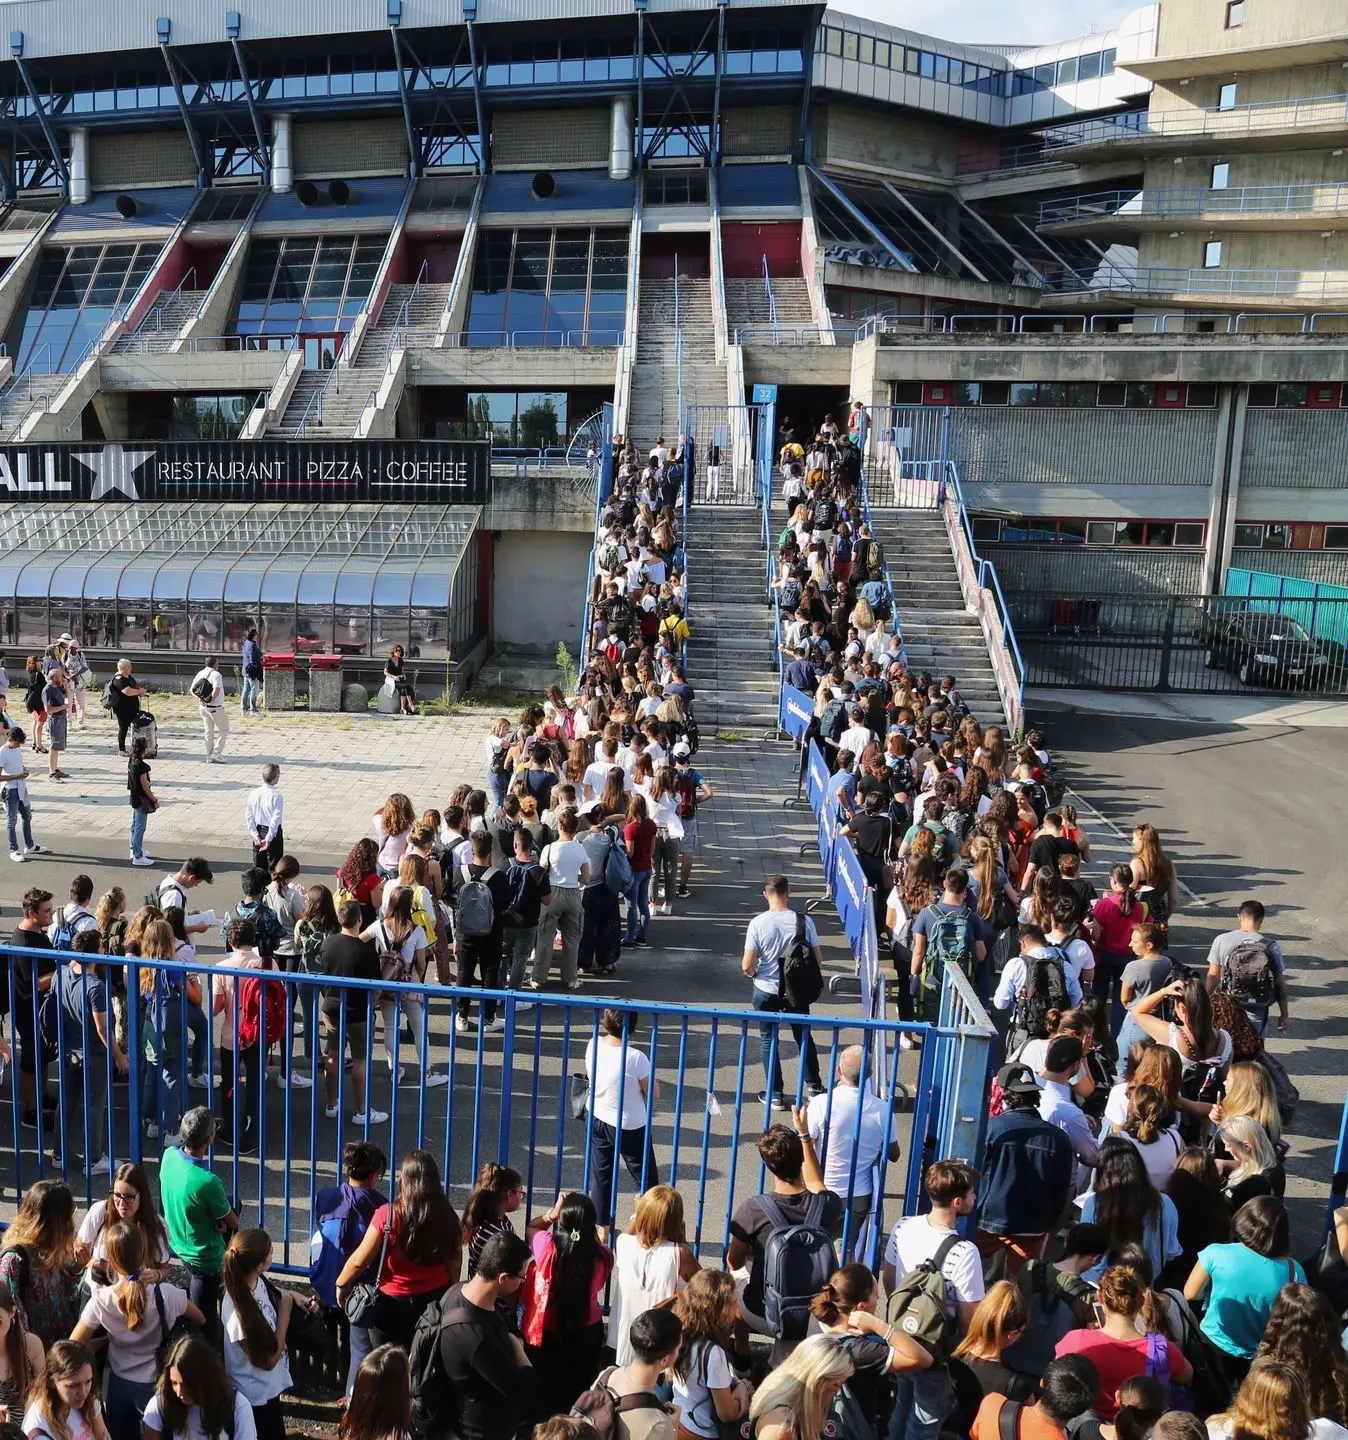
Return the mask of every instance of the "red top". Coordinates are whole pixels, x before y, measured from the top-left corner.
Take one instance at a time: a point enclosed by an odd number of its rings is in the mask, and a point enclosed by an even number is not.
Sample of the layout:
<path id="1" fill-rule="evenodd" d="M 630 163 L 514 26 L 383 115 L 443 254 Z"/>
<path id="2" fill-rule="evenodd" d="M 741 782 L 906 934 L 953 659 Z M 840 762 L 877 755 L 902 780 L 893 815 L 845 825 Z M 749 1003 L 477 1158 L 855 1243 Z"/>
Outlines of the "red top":
<path id="1" fill-rule="evenodd" d="M 1095 1364 L 1099 1377 L 1099 1388 L 1094 1408 L 1104 1423 L 1112 1423 L 1118 1411 L 1116 1393 L 1126 1380 L 1147 1373 L 1148 1343 L 1146 1337 L 1140 1336 L 1135 1340 L 1119 1340 L 1093 1329 L 1069 1331 L 1058 1343 L 1055 1354 L 1059 1357 L 1071 1354 L 1084 1355 Z M 1171 1374 L 1175 1374 L 1184 1364 L 1183 1353 L 1167 1338 L 1165 1342 Z"/>
<path id="2" fill-rule="evenodd" d="M 351 893 L 356 902 L 374 908 L 374 896 L 384 882 L 376 871 L 372 871 L 360 880 Z M 341 882 L 341 873 L 339 870 L 337 877 L 339 886 Z"/>
<path id="3" fill-rule="evenodd" d="M 423 1265 L 411 1260 L 401 1246 L 399 1216 L 395 1213 L 378 1288 L 392 1297 L 410 1297 L 445 1287 L 458 1277 L 450 1276 L 447 1264 Z M 370 1224 L 382 1235 L 383 1229 L 389 1222 L 390 1206 L 384 1203 L 372 1216 Z"/>
<path id="4" fill-rule="evenodd" d="M 654 821 L 648 818 L 639 822 L 630 822 L 624 827 L 623 835 L 633 871 L 637 873 L 648 872 L 653 869 L 653 851 L 658 829 Z"/>
<path id="5" fill-rule="evenodd" d="M 1096 901 L 1092 912 L 1101 929 L 1099 947 L 1103 950 L 1116 955 L 1130 954 L 1130 944 L 1132 927 L 1146 920 L 1149 912 L 1146 902 L 1136 901 L 1132 910 L 1125 915 L 1117 895 L 1112 893 Z"/>

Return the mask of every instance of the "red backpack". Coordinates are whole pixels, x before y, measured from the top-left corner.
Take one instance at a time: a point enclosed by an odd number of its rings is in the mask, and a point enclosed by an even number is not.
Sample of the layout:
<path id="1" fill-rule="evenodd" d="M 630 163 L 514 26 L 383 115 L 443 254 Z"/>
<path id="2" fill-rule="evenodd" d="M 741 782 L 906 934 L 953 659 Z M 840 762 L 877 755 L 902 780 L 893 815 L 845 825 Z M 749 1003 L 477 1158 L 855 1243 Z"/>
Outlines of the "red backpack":
<path id="1" fill-rule="evenodd" d="M 286 1020 L 285 986 L 280 982 L 250 975 L 241 982 L 238 997 L 238 1042 L 241 1048 L 259 1044 L 262 1036 L 262 1025 L 265 1019 L 266 1048 L 280 1042 L 284 1036 Z M 265 1002 L 265 1017 L 261 1012 Z"/>
<path id="2" fill-rule="evenodd" d="M 688 820 L 694 817 L 696 813 L 696 794 L 697 786 L 691 775 L 685 774 L 679 774 L 675 781 L 675 791 L 678 797 L 678 808 L 677 812 L 680 819 Z"/>

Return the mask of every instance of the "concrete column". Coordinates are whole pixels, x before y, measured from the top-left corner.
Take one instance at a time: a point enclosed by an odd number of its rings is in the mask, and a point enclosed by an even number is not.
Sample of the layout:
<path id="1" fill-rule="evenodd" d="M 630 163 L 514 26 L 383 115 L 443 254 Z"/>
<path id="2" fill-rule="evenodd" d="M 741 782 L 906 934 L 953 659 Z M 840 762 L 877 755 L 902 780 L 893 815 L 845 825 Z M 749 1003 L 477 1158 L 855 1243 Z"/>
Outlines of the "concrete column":
<path id="1" fill-rule="evenodd" d="M 1203 589 L 1213 594 L 1222 593 L 1231 558 L 1241 482 L 1247 391 L 1243 384 L 1222 387 L 1219 415 L 1217 451 L 1215 455 L 1203 571 Z"/>
<path id="2" fill-rule="evenodd" d="M 609 167 L 610 177 L 615 180 L 623 180 L 632 177 L 634 161 L 633 100 L 631 96 L 620 95 L 614 97 L 611 103 L 611 147 Z"/>
<path id="3" fill-rule="evenodd" d="M 277 114 L 273 119 L 271 187 L 275 193 L 287 193 L 292 190 L 294 178 L 293 167 L 292 127 L 293 117 L 288 114 Z"/>
<path id="4" fill-rule="evenodd" d="M 78 205 L 88 203 L 90 196 L 89 167 L 89 132 L 87 128 L 80 127 L 70 130 L 69 187 L 71 204 Z"/>

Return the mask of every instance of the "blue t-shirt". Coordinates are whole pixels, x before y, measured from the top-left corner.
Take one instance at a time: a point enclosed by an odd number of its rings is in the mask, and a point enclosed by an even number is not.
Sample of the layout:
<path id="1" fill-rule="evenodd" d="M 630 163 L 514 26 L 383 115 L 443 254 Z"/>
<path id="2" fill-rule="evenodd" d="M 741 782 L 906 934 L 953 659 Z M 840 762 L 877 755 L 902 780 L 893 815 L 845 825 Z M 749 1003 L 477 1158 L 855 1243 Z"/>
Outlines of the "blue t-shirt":
<path id="1" fill-rule="evenodd" d="M 830 777 L 827 788 L 827 796 L 830 801 L 835 801 L 840 794 L 845 793 L 847 803 L 850 809 L 855 806 L 856 798 L 856 780 L 853 772 L 840 770 Z"/>
<path id="2" fill-rule="evenodd" d="M 1158 1275 L 1167 1263 L 1183 1253 L 1178 1236 L 1178 1215 L 1175 1205 L 1168 1195 L 1162 1194 L 1159 1223 L 1155 1218 L 1149 1218 L 1144 1225 L 1141 1243 L 1151 1261 L 1153 1276 Z M 1084 1198 L 1081 1209 L 1081 1223 L 1095 1223 L 1096 1195 L 1093 1191 Z M 1082 1276 L 1091 1283 L 1097 1283 L 1107 1267 L 1107 1262 L 1103 1260 Z"/>
<path id="3" fill-rule="evenodd" d="M 1197 1261 L 1212 1280 L 1201 1328 L 1204 1334 L 1225 1353 L 1240 1357 L 1252 1357 L 1258 1347 L 1275 1300 L 1285 1283 L 1307 1283 L 1302 1265 L 1290 1258 L 1271 1259 L 1239 1243 L 1211 1245 L 1198 1253 Z"/>

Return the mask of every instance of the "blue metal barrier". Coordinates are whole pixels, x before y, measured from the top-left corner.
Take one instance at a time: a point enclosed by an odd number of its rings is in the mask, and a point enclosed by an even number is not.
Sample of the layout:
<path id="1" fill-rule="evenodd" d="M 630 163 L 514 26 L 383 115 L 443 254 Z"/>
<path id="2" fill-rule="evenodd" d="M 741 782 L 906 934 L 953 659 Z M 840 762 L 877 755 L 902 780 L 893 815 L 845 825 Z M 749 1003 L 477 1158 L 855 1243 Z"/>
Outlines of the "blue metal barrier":
<path id="1" fill-rule="evenodd" d="M 0 946 L 14 997 L 22 978 L 25 1010 L 13 1014 L 9 1040 L 20 1048 L 47 1034 L 46 1062 L 57 1090 L 53 1123 L 36 1107 L 36 1128 L 22 1127 L 19 1065 L 7 1074 L 12 1145 L 0 1160 L 0 1192 L 16 1201 L 35 1179 L 63 1175 L 86 1204 L 102 1196 L 104 1173 L 90 1159 L 146 1163 L 154 1174 L 163 1141 L 147 1139 L 139 1119 L 152 1118 L 162 1137 L 174 1134 L 182 1111 L 199 1102 L 213 1108 L 231 1139 L 212 1155 L 239 1212 L 272 1233 L 280 1271 L 305 1272 L 317 1190 L 337 1179 L 345 1141 L 359 1137 L 379 1144 L 393 1161 L 416 1146 L 436 1153 L 448 1189 L 466 1194 L 483 1159 L 514 1163 L 526 1176 L 526 1218 L 566 1187 L 592 1188 L 598 1146 L 592 1109 L 573 1119 L 570 1084 L 600 1039 L 603 1011 L 622 1016 L 618 1073 L 625 1077 L 628 1047 L 639 1042 L 651 1064 L 649 1144 L 637 1177 L 624 1178 L 615 1158 L 612 1183 L 598 1208 L 625 1220 L 622 1202 L 659 1179 L 685 1191 L 695 1251 L 724 1252 L 735 1202 L 751 1192 L 738 1167 L 753 1164 L 752 1145 L 773 1114 L 756 1100 L 758 1054 L 750 1058 L 751 1032 L 768 1042 L 772 1058 L 788 1025 L 807 1023 L 830 1077 L 845 1046 L 861 1044 L 868 1076 L 896 1095 L 900 1030 L 924 1036 L 923 1068 L 940 1056 L 948 1088 L 952 1062 L 986 1074 L 986 1039 L 978 1008 L 950 977 L 949 1031 L 876 1019 L 790 1016 L 748 1010 L 619 1001 L 570 995 L 533 995 L 418 984 L 333 979 L 301 973 L 127 959 L 105 971 L 124 974 L 128 997 L 153 992 L 126 1006 L 127 1053 L 132 1057 L 122 1103 L 113 1104 L 115 1052 L 90 1043 L 99 1020 L 113 1040 L 118 1008 L 110 991 L 97 1018 L 83 1012 L 78 1029 L 61 1007 L 43 1006 L 27 982 L 35 957 L 64 971 L 64 984 L 84 985 L 71 962 L 104 963 L 100 957 Z M 314 1081 L 312 1090 L 267 1088 L 265 1058 L 271 1042 L 264 1005 L 256 1044 L 241 1043 L 241 987 L 250 978 L 285 991 L 278 1044 L 300 1048 L 291 1031 L 296 1007 L 316 1015 L 322 991 L 341 1009 L 325 1026 L 333 1065 L 295 1055 L 289 1069 Z M 209 1020 L 204 1092 L 190 1093 L 187 1038 L 192 1018 L 184 973 L 210 980 L 210 1008 L 223 1003 L 226 1021 Z M 974 1143 L 960 1116 L 937 1114 L 925 1085 L 915 1093 L 911 1146 L 926 1153 L 935 1142 Z M 504 1016 L 503 1032 L 457 1035 L 450 1018 L 456 1003 L 479 1005 L 494 999 Z M 360 1066 L 365 1070 L 364 1120 L 351 1123 Z M 380 1066 L 375 1066 L 375 1016 L 385 1018 Z M 337 1113 L 329 1119 L 320 1092 L 330 1077 Z M 450 1077 L 442 1090 L 419 1083 L 434 1068 Z M 867 1244 L 874 1264 L 884 1224 L 876 1223 Z M 910 1184 L 903 1195 L 905 1212 L 915 1211 L 920 1192 Z M 794 1103 L 803 1104 L 804 1069 L 798 1065 Z M 877 1194 L 883 1196 L 887 1165 L 881 1155 Z M 148 1058 L 158 1035 L 166 1035 L 163 1054 Z M 401 1072 L 413 1060 L 422 1074 L 409 1080 Z M 414 1043 L 402 1039 L 404 1021 L 412 1023 Z M 99 1089 L 110 1099 L 99 1118 Z M 388 1116 L 370 1120 L 376 1101 Z M 351 1049 L 351 1071 L 339 1062 Z M 392 1070 L 381 1063 L 387 1044 Z"/>

